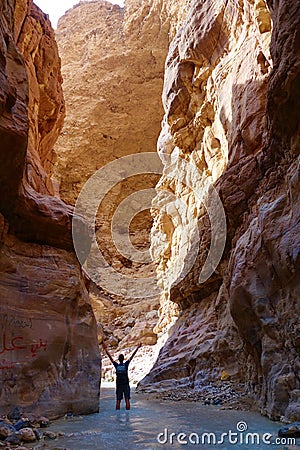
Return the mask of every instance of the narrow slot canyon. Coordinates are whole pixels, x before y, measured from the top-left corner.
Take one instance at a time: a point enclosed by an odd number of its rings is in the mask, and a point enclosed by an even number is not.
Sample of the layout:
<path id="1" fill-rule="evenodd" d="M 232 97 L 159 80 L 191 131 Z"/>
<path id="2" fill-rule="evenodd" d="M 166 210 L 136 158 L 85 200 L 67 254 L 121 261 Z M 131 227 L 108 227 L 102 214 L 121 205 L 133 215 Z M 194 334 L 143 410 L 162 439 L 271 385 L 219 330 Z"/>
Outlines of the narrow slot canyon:
<path id="1" fill-rule="evenodd" d="M 120 5 L 103 0 L 80 1 L 65 12 L 56 26 L 52 18 L 31 0 L 2 0 L 0 6 L 0 374 L 0 448 L 63 449 L 122 448 L 124 435 L 130 449 L 193 447 L 203 439 L 202 448 L 227 448 L 231 440 L 213 441 L 242 422 L 250 432 L 270 433 L 274 448 L 296 449 L 300 435 L 299 320 L 300 269 L 299 180 L 300 6 L 292 0 L 127 0 Z M 127 360 L 141 344 L 128 369 L 132 393 L 132 411 L 115 411 L 115 371 L 108 354 L 116 361 L 122 352 Z M 240 448 L 266 449 L 271 444 L 263 440 L 237 443 Z M 50 428 L 43 432 L 41 428 L 51 420 Z"/>

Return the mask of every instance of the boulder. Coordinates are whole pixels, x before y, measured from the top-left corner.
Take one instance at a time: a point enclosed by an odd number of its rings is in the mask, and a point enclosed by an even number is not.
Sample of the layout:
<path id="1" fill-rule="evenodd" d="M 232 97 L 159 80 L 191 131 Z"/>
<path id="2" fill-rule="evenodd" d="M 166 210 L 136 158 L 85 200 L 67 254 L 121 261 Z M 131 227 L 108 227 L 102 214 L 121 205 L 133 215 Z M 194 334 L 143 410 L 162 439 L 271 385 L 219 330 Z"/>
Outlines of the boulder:
<path id="1" fill-rule="evenodd" d="M 46 439 L 53 440 L 57 439 L 57 433 L 50 431 L 45 431 L 43 434 L 44 438 Z"/>
<path id="2" fill-rule="evenodd" d="M 0 423 L 0 439 L 4 439 L 11 435 L 15 434 L 16 433 L 16 429 L 13 426 L 6 423 L 2 421 Z"/>
<path id="3" fill-rule="evenodd" d="M 19 437 L 21 441 L 29 443 L 34 442 L 37 440 L 36 434 L 32 428 L 26 427 L 28 428 L 22 428 L 18 433 L 18 437 Z"/>
<path id="4" fill-rule="evenodd" d="M 278 432 L 278 436 L 280 437 L 289 438 L 300 438 L 300 422 L 294 422 L 294 423 L 287 425 L 286 426 L 281 428 Z"/>

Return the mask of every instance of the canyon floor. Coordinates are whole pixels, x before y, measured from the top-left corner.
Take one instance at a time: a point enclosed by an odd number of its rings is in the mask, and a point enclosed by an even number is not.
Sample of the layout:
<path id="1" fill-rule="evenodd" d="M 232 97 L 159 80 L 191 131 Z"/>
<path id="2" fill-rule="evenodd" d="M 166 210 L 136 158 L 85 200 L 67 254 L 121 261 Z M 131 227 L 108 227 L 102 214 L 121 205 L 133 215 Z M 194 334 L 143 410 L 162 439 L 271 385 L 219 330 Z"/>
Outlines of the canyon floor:
<path id="1" fill-rule="evenodd" d="M 130 411 L 124 411 L 124 402 L 121 411 L 115 411 L 115 396 L 113 383 L 105 383 L 101 390 L 100 413 L 87 416 L 83 416 L 61 419 L 52 423 L 49 430 L 63 435 L 54 441 L 35 448 L 50 449 L 87 450 L 92 449 L 146 449 L 151 450 L 163 448 L 167 449 L 180 448 L 184 445 L 185 448 L 192 448 L 196 446 L 207 449 L 217 448 L 228 449 L 236 447 L 244 449 L 261 450 L 270 448 L 277 449 L 299 449 L 300 446 L 284 446 L 275 444 L 278 431 L 282 424 L 270 421 L 256 413 L 247 411 L 228 411 L 216 406 L 204 406 L 197 402 L 192 404 L 187 401 L 173 401 L 156 399 L 145 394 L 136 393 L 133 388 L 132 407 Z M 270 434 L 270 445 L 262 442 L 258 444 L 248 443 L 231 444 L 225 439 L 223 443 L 216 444 L 210 443 L 201 444 L 203 433 L 214 433 L 218 443 L 222 434 L 230 431 L 237 433 L 237 427 L 247 426 L 247 432 L 238 432 L 239 437 L 248 433 L 259 433 L 261 440 L 263 435 Z M 200 444 L 182 444 L 177 441 L 178 433 L 185 433 L 193 441 L 198 435 L 200 439 Z M 177 433 L 172 439 L 170 433 Z"/>

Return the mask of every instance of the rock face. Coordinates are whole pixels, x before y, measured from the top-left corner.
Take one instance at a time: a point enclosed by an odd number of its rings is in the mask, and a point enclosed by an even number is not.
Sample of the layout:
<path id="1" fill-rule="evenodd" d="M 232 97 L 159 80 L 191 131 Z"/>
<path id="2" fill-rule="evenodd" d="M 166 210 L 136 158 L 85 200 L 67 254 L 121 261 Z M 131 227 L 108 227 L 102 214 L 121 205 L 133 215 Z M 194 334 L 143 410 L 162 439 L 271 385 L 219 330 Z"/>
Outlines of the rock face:
<path id="1" fill-rule="evenodd" d="M 94 172 L 111 161 L 129 154 L 155 151 L 163 112 L 161 97 L 164 73 L 164 64 L 171 38 L 175 31 L 178 21 L 178 6 L 156 0 L 151 2 L 128 0 L 124 9 L 103 0 L 94 0 L 80 3 L 68 11 L 59 21 L 56 37 L 62 62 L 62 70 L 67 114 L 63 130 L 55 147 L 58 158 L 53 177 L 58 183 L 61 197 L 70 204 L 74 204 L 83 185 Z M 120 188 L 115 196 L 120 195 Z M 72 35 L 68 32 L 72 29 Z"/>
<path id="2" fill-rule="evenodd" d="M 51 417 L 62 415 L 69 411 L 84 413 L 98 411 L 100 363 L 95 320 L 81 271 L 73 250 L 71 231 L 72 208 L 53 195 L 54 191 L 50 178 L 53 164 L 53 145 L 62 127 L 64 116 L 64 104 L 61 86 L 60 63 L 53 32 L 46 16 L 29 0 L 1 1 L 0 44 L 0 159 L 0 212 L 0 356 L 0 414 L 7 414 L 16 406 L 23 412 L 43 413 Z"/>
<path id="3" fill-rule="evenodd" d="M 247 391 L 255 400 L 261 412 L 276 420 L 285 415 L 288 420 L 299 419 L 299 289 L 299 109 L 297 103 L 300 88 L 299 5 L 289 0 L 274 2 L 240 0 L 236 2 L 195 0 L 190 5 L 185 22 L 173 41 L 167 58 L 163 98 L 165 113 L 158 151 L 164 164 L 164 173 L 158 187 L 157 204 L 165 206 L 156 214 L 152 236 L 152 255 L 158 263 L 158 278 L 163 290 L 159 322 L 155 330 L 161 334 L 176 321 L 152 371 L 141 383 L 141 387 L 153 386 L 188 385 L 196 387 L 206 382 L 220 379 L 223 369 L 235 380 L 244 382 Z M 213 238 L 213 245 L 222 249 L 222 233 L 227 239 L 221 262 L 210 277 L 199 279 Z M 212 204 L 212 190 L 208 187 L 209 197 L 198 198 L 206 181 L 214 186 L 225 208 L 227 229 L 220 227 L 222 215 L 217 215 L 217 203 Z M 179 262 L 179 270 L 169 270 Z"/>
<path id="4" fill-rule="evenodd" d="M 74 205 L 85 182 L 99 169 L 127 155 L 145 152 L 155 152 L 163 115 L 161 96 L 163 85 L 164 65 L 170 41 L 185 12 L 172 2 L 157 0 L 151 2 L 128 0 L 124 9 L 103 0 L 98 0 L 81 3 L 72 8 L 60 19 L 56 35 L 62 62 L 62 70 L 66 103 L 66 118 L 64 127 L 55 147 L 58 159 L 53 174 L 60 195 L 66 202 Z M 104 326 L 99 328 L 99 341 L 104 336 L 120 349 L 135 344 L 141 340 L 144 344 L 155 343 L 157 339 L 152 330 L 156 319 L 151 319 L 146 315 L 153 310 L 154 318 L 159 305 L 158 298 L 150 294 L 146 286 L 142 289 L 145 298 L 132 298 L 125 287 L 114 292 L 96 289 L 93 284 L 90 291 L 97 320 Z M 117 208 L 126 198 L 138 191 L 155 187 L 160 176 L 143 174 L 139 176 L 125 178 L 109 191 L 100 207 L 96 222 L 98 244 L 107 262 L 118 272 L 129 277 L 149 278 L 155 276 L 155 268 L 150 259 L 146 263 L 134 261 L 117 250 L 111 234 L 111 222 Z M 137 249 L 143 251 L 148 248 L 152 219 L 149 212 L 140 211 L 131 223 L 129 232 L 131 241 Z M 129 334 L 126 322 L 134 313 L 135 323 Z"/>

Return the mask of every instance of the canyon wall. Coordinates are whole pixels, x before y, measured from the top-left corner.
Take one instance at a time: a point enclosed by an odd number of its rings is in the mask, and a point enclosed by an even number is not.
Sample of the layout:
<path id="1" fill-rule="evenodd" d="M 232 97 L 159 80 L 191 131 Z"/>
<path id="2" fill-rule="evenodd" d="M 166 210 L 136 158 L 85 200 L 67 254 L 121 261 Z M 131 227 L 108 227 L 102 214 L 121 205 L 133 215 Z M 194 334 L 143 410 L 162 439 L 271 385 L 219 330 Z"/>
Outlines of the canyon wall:
<path id="1" fill-rule="evenodd" d="M 74 205 L 86 181 L 96 172 L 107 165 L 127 155 L 156 151 L 163 113 L 161 97 L 164 73 L 164 64 L 170 42 L 185 14 L 184 8 L 178 8 L 186 2 L 157 1 L 145 1 L 127 0 L 124 9 L 103 0 L 78 3 L 60 19 L 56 33 L 62 64 L 63 84 L 66 103 L 66 117 L 64 127 L 55 146 L 57 161 L 53 175 L 60 196 L 68 203 Z M 104 336 L 114 348 L 124 349 L 140 340 L 146 345 L 156 343 L 157 338 L 153 328 L 157 320 L 158 297 L 149 292 L 146 281 L 140 290 L 139 298 L 133 297 L 126 288 L 118 288 L 114 291 L 91 284 L 90 292 L 97 320 L 103 324 L 99 326 L 99 341 Z M 143 278 L 155 277 L 155 268 L 149 256 L 147 262 L 135 261 L 118 250 L 112 238 L 111 223 L 116 210 L 123 200 L 138 191 L 155 187 L 159 179 L 159 175 L 142 173 L 136 176 L 126 177 L 110 189 L 100 206 L 96 221 L 96 231 L 99 247 L 106 260 L 116 272 L 128 277 Z M 143 251 L 150 247 L 149 237 L 152 221 L 149 211 L 140 211 L 131 223 L 129 231 L 131 241 L 137 250 Z M 122 234 L 124 226 L 123 222 L 117 224 Z M 98 194 L 93 190 L 93 198 Z"/>
<path id="2" fill-rule="evenodd" d="M 299 333 L 298 324 L 299 230 L 298 179 L 299 119 L 296 100 L 299 93 L 299 7 L 290 1 L 234 0 L 176 2 L 155 0 L 148 2 L 128 0 L 124 9 L 99 0 L 77 5 L 60 20 L 57 35 L 62 61 L 67 113 L 66 122 L 55 149 L 59 157 L 54 171 L 55 189 L 67 202 L 74 205 L 85 182 L 92 174 L 107 164 L 129 154 L 155 151 L 157 140 L 164 173 L 158 184 L 151 241 L 151 255 L 157 267 L 158 283 L 162 290 L 158 322 L 154 330 L 162 339 L 169 337 L 151 372 L 141 383 L 141 387 L 164 388 L 188 385 L 196 389 L 211 381 L 220 380 L 223 369 L 235 381 L 244 383 L 246 392 L 254 399 L 259 410 L 275 420 L 285 415 L 288 420 L 299 419 Z M 143 338 L 153 344 L 156 340 L 152 328 L 158 306 L 158 298 L 150 299 L 148 291 L 142 299 L 129 298 L 126 292 L 108 293 L 93 285 L 90 289 L 98 321 L 104 322 L 99 338 L 112 336 L 111 345 L 123 349 Z M 155 185 L 157 177 L 142 176 L 131 184 L 131 180 L 118 184 L 105 199 L 96 219 L 98 243 L 108 262 L 120 273 L 139 277 L 153 274 L 155 265 L 135 263 L 119 254 L 112 241 L 110 223 L 118 205 L 132 193 Z M 131 230 L 131 240 L 140 250 L 147 247 L 151 218 L 145 212 L 136 218 Z M 163 111 L 159 101 L 164 77 L 163 102 L 165 115 L 162 130 L 158 138 Z M 223 257 L 216 265 L 219 252 Z"/>
<path id="3" fill-rule="evenodd" d="M 118 158 L 134 153 L 155 152 L 163 113 L 161 97 L 164 73 L 164 64 L 170 42 L 180 22 L 179 5 L 175 8 L 172 2 L 157 0 L 151 2 L 128 0 L 124 8 L 103 0 L 94 0 L 77 4 L 59 20 L 56 37 L 62 62 L 62 70 L 67 114 L 63 130 L 56 144 L 57 161 L 54 171 L 53 179 L 57 182 L 60 196 L 70 204 L 74 204 L 84 184 L 95 171 Z M 113 198 L 114 202 L 120 194 L 120 188 Z M 142 180 L 137 180 L 135 184 L 142 184 Z"/>
<path id="4" fill-rule="evenodd" d="M 300 389 L 299 370 L 299 179 L 299 110 L 297 106 L 300 86 L 299 5 L 290 0 L 269 1 L 257 0 L 202 1 L 194 0 L 188 9 L 186 20 L 171 44 L 166 63 L 163 97 L 165 113 L 158 149 L 164 168 L 155 202 L 157 206 L 152 234 L 152 255 L 158 266 L 158 282 L 162 289 L 160 319 L 155 331 L 169 336 L 151 372 L 140 384 L 141 388 L 171 388 L 187 385 L 196 389 L 207 382 L 219 380 L 224 369 L 233 380 L 245 383 L 245 391 L 254 399 L 259 410 L 273 419 L 299 420 Z M 209 261 L 213 269 L 204 265 L 210 254 L 210 244 L 217 252 L 225 246 L 221 262 L 215 268 L 213 257 Z M 226 229 L 224 225 L 218 196 L 226 213 Z"/>
<path id="5" fill-rule="evenodd" d="M 18 406 L 21 412 L 47 415 L 55 417 L 71 411 L 75 413 L 88 413 L 98 410 L 99 397 L 100 357 L 97 342 L 96 324 L 82 273 L 74 252 L 71 232 L 72 208 L 55 196 L 51 176 L 54 159 L 53 146 L 61 130 L 65 111 L 61 84 L 60 61 L 53 31 L 47 17 L 29 0 L 4 0 L 0 7 L 0 142 L 0 190 L 0 250 L 0 414 L 6 414 Z"/>

